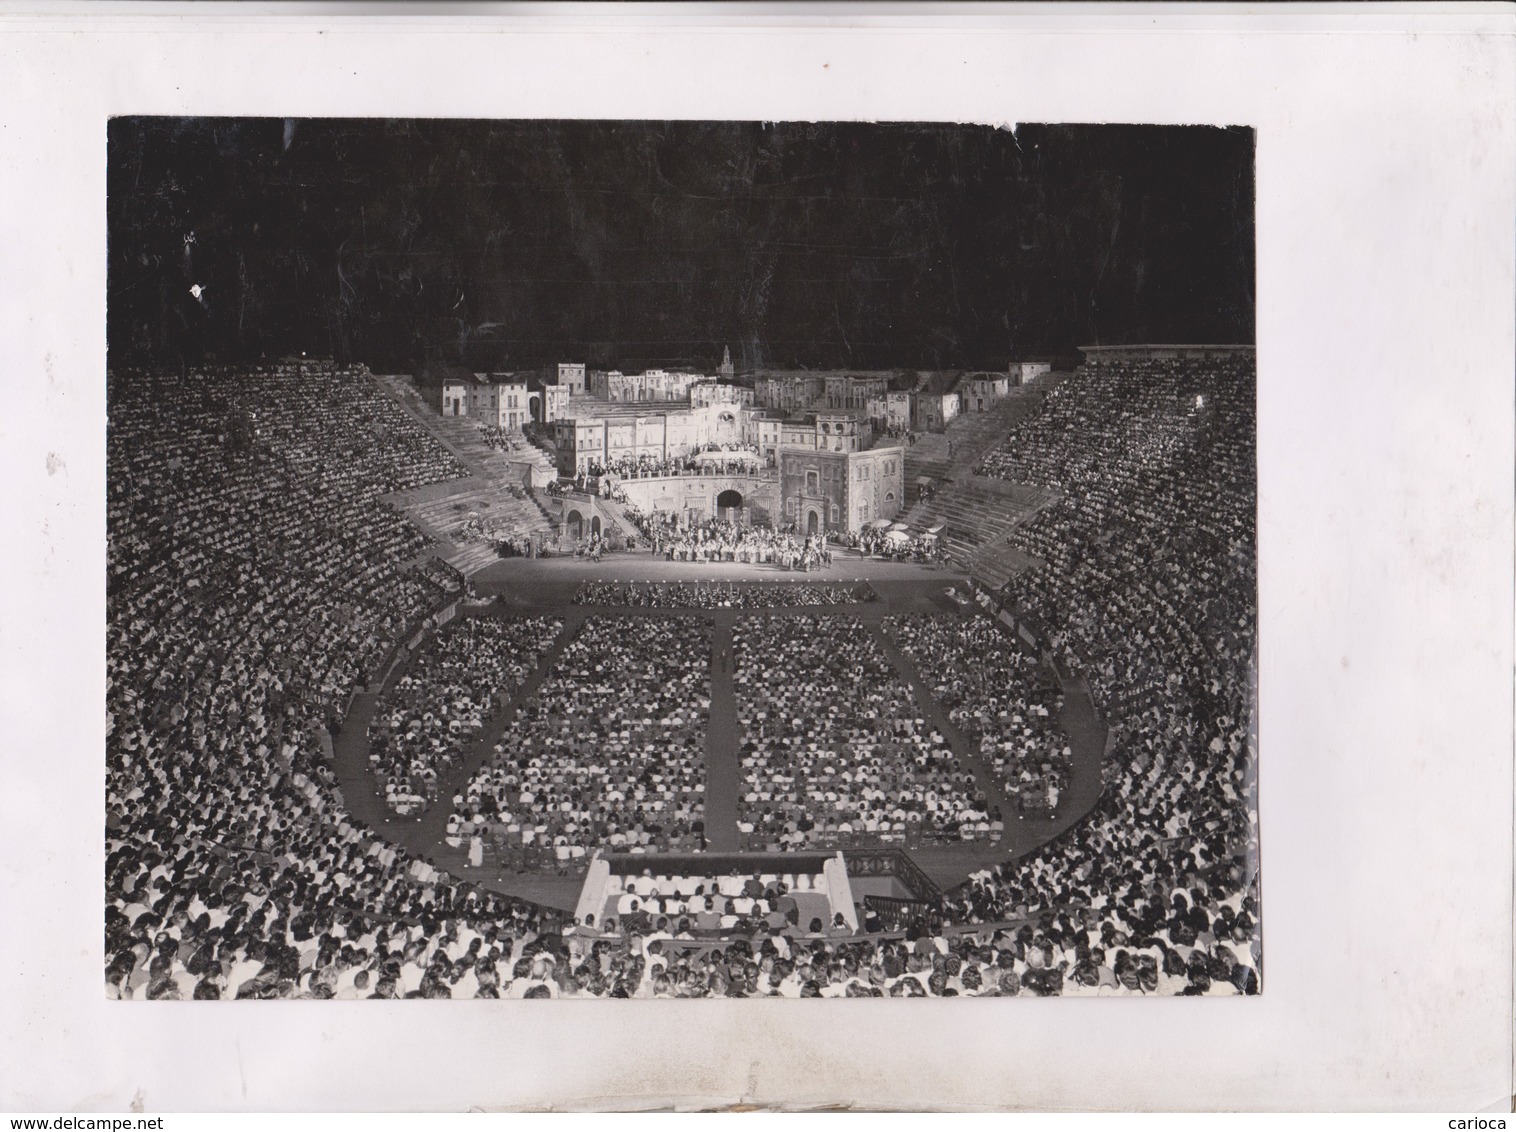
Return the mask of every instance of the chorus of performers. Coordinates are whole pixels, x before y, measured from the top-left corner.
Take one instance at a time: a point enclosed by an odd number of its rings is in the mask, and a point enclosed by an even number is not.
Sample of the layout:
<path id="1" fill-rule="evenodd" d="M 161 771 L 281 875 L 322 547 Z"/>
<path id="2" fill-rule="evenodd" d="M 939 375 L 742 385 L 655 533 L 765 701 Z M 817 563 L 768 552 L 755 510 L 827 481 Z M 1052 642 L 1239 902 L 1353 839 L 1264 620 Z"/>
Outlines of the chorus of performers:
<path id="1" fill-rule="evenodd" d="M 877 528 L 867 528 L 861 531 L 843 536 L 842 542 L 865 557 L 878 557 L 896 561 L 935 564 L 943 562 L 946 558 L 946 553 L 939 540 L 929 535 L 908 536 L 902 532 Z"/>
<path id="2" fill-rule="evenodd" d="M 757 527 L 722 519 L 711 519 L 681 527 L 674 516 L 638 515 L 638 519 L 654 554 L 671 561 L 704 563 L 725 562 L 774 564 L 789 570 L 809 570 L 826 568 L 832 564 L 832 548 L 827 534 L 801 535 L 793 524 L 779 528 Z"/>
<path id="3" fill-rule="evenodd" d="M 756 447 L 750 445 L 713 443 L 681 456 L 658 457 L 648 454 L 601 459 L 592 457 L 573 479 L 576 490 L 583 491 L 590 489 L 592 480 L 614 477 L 621 479 L 637 479 L 700 474 L 741 474 L 751 472 L 763 463 Z"/>

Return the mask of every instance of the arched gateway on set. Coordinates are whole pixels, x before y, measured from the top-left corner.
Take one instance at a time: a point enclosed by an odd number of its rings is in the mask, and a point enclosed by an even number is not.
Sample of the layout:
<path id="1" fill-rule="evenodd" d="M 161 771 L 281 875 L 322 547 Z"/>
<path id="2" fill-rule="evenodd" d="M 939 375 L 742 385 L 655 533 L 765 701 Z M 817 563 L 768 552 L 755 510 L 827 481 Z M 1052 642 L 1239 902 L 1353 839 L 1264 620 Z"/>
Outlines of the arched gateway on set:
<path id="1" fill-rule="evenodd" d="M 806 535 L 813 536 L 819 533 L 819 514 L 814 508 L 807 511 L 807 520 Z"/>
<path id="2" fill-rule="evenodd" d="M 744 502 L 741 492 L 735 489 L 728 489 L 719 493 L 716 500 L 717 514 L 720 519 L 734 522 L 740 520 Z"/>
<path id="3" fill-rule="evenodd" d="M 580 511 L 575 509 L 569 511 L 565 519 L 566 533 L 571 539 L 576 540 L 582 537 L 584 530 L 584 520 Z"/>

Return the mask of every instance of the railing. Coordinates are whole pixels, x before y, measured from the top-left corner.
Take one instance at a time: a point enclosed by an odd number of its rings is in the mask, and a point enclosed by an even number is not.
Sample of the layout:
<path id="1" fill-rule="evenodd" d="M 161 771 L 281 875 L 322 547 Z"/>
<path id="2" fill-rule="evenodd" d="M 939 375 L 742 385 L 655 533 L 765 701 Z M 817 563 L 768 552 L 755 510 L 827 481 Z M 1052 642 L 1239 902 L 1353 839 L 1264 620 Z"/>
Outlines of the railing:
<path id="1" fill-rule="evenodd" d="M 855 850 L 843 849 L 843 856 L 850 877 L 873 877 L 888 876 L 900 881 L 918 900 L 934 901 L 941 896 L 941 888 L 901 849 L 867 849 Z"/>
<path id="2" fill-rule="evenodd" d="M 560 488 L 548 493 L 551 499 L 587 503 L 591 501 L 599 502 L 607 498 L 594 493 L 576 488 Z"/>
<path id="3" fill-rule="evenodd" d="M 864 907 L 877 915 L 885 932 L 897 932 L 906 930 L 912 922 L 930 913 L 935 907 L 934 902 L 884 896 L 865 895 L 863 899 Z"/>
<path id="4" fill-rule="evenodd" d="M 640 875 L 645 869 L 656 869 L 658 875 L 679 876 L 761 875 L 765 873 L 790 874 L 798 872 L 819 873 L 833 855 L 826 853 L 662 853 L 650 855 L 616 852 L 605 854 L 612 875 Z"/>

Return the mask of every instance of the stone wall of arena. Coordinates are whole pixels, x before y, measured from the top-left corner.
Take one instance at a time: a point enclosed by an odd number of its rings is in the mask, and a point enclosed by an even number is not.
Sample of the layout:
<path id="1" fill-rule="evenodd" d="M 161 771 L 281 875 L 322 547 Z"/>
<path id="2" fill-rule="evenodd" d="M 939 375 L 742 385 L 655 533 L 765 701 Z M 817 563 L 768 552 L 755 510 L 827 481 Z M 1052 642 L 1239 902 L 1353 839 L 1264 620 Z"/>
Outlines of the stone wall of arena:
<path id="1" fill-rule="evenodd" d="M 1083 346 L 1079 348 L 1085 359 L 1085 364 L 1095 366 L 1145 360 L 1214 360 L 1254 355 L 1257 347 L 1250 344 L 1144 344 L 1124 346 Z"/>
<path id="2" fill-rule="evenodd" d="M 619 480 L 618 484 L 630 502 L 641 510 L 670 512 L 693 511 L 708 519 L 717 515 L 717 499 L 724 492 L 737 491 L 748 511 L 748 523 L 755 525 L 779 522 L 781 518 L 779 484 L 777 476 L 723 475 L 701 475 Z"/>

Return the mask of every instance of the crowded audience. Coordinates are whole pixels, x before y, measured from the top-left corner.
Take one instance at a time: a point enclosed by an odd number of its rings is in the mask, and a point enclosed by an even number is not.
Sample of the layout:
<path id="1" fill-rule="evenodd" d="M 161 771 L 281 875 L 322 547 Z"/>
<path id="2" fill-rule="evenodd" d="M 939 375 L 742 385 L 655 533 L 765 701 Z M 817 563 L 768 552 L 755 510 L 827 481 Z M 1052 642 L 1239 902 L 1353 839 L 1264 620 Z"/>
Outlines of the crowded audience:
<path id="1" fill-rule="evenodd" d="M 380 499 L 387 493 L 462 475 L 465 470 L 361 369 L 294 361 L 260 366 L 195 368 L 189 375 L 117 370 L 109 374 L 106 732 L 106 990 L 118 998 L 351 997 L 356 973 L 368 970 L 369 996 L 399 997 L 407 951 L 460 932 L 478 933 L 494 947 L 518 949 L 557 922 L 557 914 L 453 883 L 425 862 L 376 838 L 347 816 L 328 761 L 329 736 L 353 694 L 436 608 L 452 599 L 445 570 L 413 569 L 428 542 Z"/>
<path id="2" fill-rule="evenodd" d="M 479 853 L 510 867 L 525 868 L 530 861 L 557 866 L 580 864 L 596 847 L 648 852 L 704 847 L 705 738 L 710 694 L 710 634 L 707 622 L 679 619 L 592 618 L 552 664 L 534 698 L 516 708 L 492 757 L 455 799 L 456 837 L 479 842 Z"/>
<path id="3" fill-rule="evenodd" d="M 1075 373 L 977 471 L 1054 490 L 1058 497 L 1011 536 L 1037 564 L 997 596 L 1027 622 L 1057 669 L 1084 679 L 1112 734 L 1097 808 L 1054 841 L 887 920 L 865 900 L 857 928 L 820 916 L 797 876 L 750 891 L 630 891 L 584 921 L 465 883 L 364 829 L 347 811 L 330 762 L 331 740 L 357 690 L 376 687 L 419 631 L 449 615 L 464 582 L 430 555 L 428 539 L 384 501 L 387 494 L 467 474 L 361 367 L 288 361 L 169 374 L 116 370 L 109 375 L 105 983 L 113 999 L 1221 995 L 1257 993 L 1261 978 L 1252 677 L 1256 639 L 1254 375 L 1251 362 L 1129 362 Z M 537 695 L 513 708 L 488 763 L 453 796 L 446 837 L 475 867 L 576 869 L 598 849 L 647 854 L 706 849 L 705 749 L 712 657 L 709 625 L 697 618 L 592 616 L 548 669 Z M 994 842 L 1003 820 L 895 672 L 873 632 L 854 616 L 742 616 L 733 629 L 742 848 L 772 850 Z M 1021 812 L 1056 814 L 1070 772 L 1057 683 L 988 618 L 908 614 L 883 626 Z M 443 627 L 386 686 L 369 733 L 371 764 L 395 813 L 416 813 L 560 632 L 558 621 L 470 618 Z M 589 583 L 579 604 L 751 608 L 861 601 L 855 586 Z M 645 534 L 660 553 L 707 561 L 824 562 L 826 542 L 720 523 L 682 530 L 653 517 Z"/>
<path id="4" fill-rule="evenodd" d="M 845 844 L 917 843 L 990 837 L 992 819 L 988 803 L 939 731 L 930 726 L 876 640 L 856 617 L 762 617 L 739 619 L 733 630 L 740 761 L 744 779 L 738 807 L 739 827 L 751 848 L 797 849 Z"/>
<path id="5" fill-rule="evenodd" d="M 621 892 L 597 925 L 594 914 L 565 933 L 566 946 L 556 965 L 517 966 L 517 978 L 532 977 L 529 986 L 547 985 L 542 997 L 700 998 L 709 997 L 1003 997 L 1189 995 L 1222 996 L 1258 992 L 1260 972 L 1247 946 L 1228 934 L 1225 942 L 1206 933 L 1150 936 L 1101 927 L 1100 918 L 1087 909 L 1054 909 L 1038 915 L 1017 915 L 997 924 L 953 925 L 939 908 L 923 908 L 896 930 L 886 930 L 876 910 L 868 906 L 856 931 L 837 918 L 798 922 L 785 901 L 799 895 L 781 885 L 743 892 L 752 908 L 740 914 L 724 910 L 742 899 L 721 894 L 657 899 L 655 912 L 644 910 L 641 896 Z M 1224 919 L 1234 932 L 1250 930 L 1251 916 L 1246 910 Z M 704 929 L 713 919 L 728 926 Z"/>
<path id="6" fill-rule="evenodd" d="M 1256 643 L 1255 470 L 1255 371 L 1251 360 L 1199 362 L 1144 361 L 1083 370 L 1051 392 L 1041 413 L 1023 422 L 985 462 L 984 473 L 1058 489 L 1062 496 L 1015 533 L 1016 542 L 1045 565 L 1010 581 L 1002 598 L 1041 626 L 1044 645 L 1061 668 L 1083 675 L 1113 734 L 1104 794 L 1092 818 L 1034 856 L 978 875 L 955 905 L 957 912 L 994 919 L 1016 904 L 1036 909 L 1071 901 L 1101 910 L 1101 933 L 1183 941 L 1178 946 L 1225 949 L 1240 966 L 1257 968 L 1257 837 L 1252 690 Z"/>
<path id="7" fill-rule="evenodd" d="M 549 618 L 515 619 L 472 617 L 453 621 L 436 634 L 411 659 L 405 671 L 378 699 L 369 727 L 369 763 L 390 809 L 405 817 L 420 812 L 436 797 L 438 780 L 459 767 L 469 743 L 477 737 L 505 701 L 535 669 L 544 651 L 561 630 L 563 622 Z"/>
<path id="8" fill-rule="evenodd" d="M 985 615 L 977 614 L 964 618 L 951 615 L 913 615 L 885 619 L 886 631 L 912 659 L 954 727 L 977 748 L 982 764 L 989 768 L 1015 813 L 1056 816 L 1060 792 L 1067 792 L 1072 761 L 1071 742 L 1058 723 L 1063 696 L 1055 678 L 1041 668 L 1037 659 L 1008 639 L 1001 627 Z"/>

